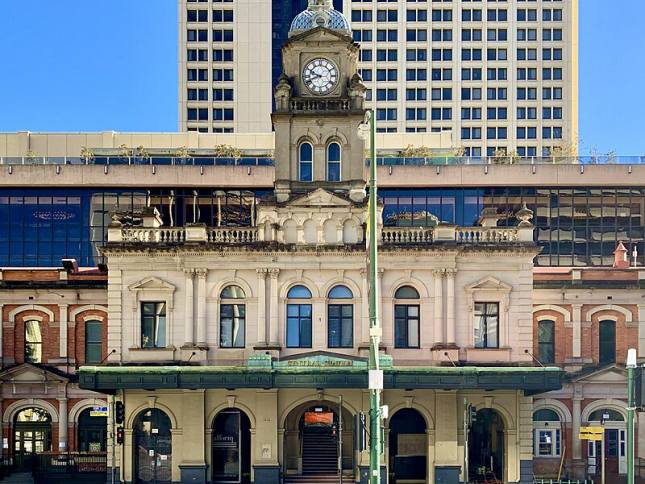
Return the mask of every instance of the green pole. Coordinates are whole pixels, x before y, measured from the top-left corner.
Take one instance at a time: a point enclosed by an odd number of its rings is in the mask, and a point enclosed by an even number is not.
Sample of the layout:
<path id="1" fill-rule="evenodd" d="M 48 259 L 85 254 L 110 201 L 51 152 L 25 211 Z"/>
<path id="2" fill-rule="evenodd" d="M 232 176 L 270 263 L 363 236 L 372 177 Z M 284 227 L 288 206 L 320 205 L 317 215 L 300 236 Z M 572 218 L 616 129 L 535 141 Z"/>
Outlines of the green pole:
<path id="1" fill-rule="evenodd" d="M 369 369 L 371 373 L 379 371 L 379 359 L 380 327 L 378 316 L 378 304 L 379 298 L 377 278 L 378 270 L 377 255 L 377 230 L 378 226 L 377 213 L 377 178 L 375 137 L 376 139 L 376 128 L 375 109 L 369 112 L 370 122 L 370 170 L 369 193 L 369 245 L 370 287 L 369 303 L 370 315 L 370 344 Z M 380 456 L 381 452 L 380 431 L 380 388 L 376 385 L 370 384 L 370 475 L 369 480 L 370 484 L 380 484 Z"/>
<path id="2" fill-rule="evenodd" d="M 628 386 L 627 391 L 628 395 L 627 418 L 627 484 L 634 484 L 634 418 L 635 406 L 634 383 L 636 364 L 636 349 L 629 349 L 627 358 Z"/>

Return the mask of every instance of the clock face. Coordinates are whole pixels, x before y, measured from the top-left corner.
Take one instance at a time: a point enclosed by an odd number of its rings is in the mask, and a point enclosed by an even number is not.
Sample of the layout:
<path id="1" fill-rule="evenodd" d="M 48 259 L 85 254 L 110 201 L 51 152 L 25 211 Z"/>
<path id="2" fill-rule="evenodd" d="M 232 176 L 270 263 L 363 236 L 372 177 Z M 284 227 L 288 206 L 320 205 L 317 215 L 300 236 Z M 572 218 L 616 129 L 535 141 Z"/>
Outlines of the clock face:
<path id="1" fill-rule="evenodd" d="M 338 69 L 334 63 L 324 58 L 316 58 L 307 63 L 303 70 L 302 77 L 305 86 L 314 94 L 319 95 L 323 95 L 331 92 L 338 82 Z"/>

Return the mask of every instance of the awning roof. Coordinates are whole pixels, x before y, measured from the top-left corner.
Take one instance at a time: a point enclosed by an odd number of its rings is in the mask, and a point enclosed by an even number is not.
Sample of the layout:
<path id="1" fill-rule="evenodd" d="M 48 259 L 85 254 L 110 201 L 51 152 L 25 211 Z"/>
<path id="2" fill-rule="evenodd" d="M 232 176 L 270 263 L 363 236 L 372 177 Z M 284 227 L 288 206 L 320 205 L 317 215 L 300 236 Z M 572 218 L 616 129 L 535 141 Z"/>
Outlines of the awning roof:
<path id="1" fill-rule="evenodd" d="M 109 392 L 121 389 L 203 389 L 226 388 L 367 388 L 368 378 L 366 368 L 347 366 L 286 366 L 282 367 L 218 366 L 85 366 L 80 368 L 79 385 L 84 389 Z M 563 371 L 556 367 L 539 368 L 533 367 L 403 367 L 391 366 L 384 369 L 384 389 L 424 389 L 465 390 L 470 389 L 493 390 L 522 390 L 527 395 L 560 389 Z"/>

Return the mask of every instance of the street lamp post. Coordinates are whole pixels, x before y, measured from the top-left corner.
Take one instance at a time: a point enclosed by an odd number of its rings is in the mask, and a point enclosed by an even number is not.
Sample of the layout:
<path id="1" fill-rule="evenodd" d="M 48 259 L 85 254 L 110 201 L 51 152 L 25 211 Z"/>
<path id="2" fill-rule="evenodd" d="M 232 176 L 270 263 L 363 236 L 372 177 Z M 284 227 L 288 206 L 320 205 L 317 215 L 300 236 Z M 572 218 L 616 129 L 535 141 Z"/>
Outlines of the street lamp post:
<path id="1" fill-rule="evenodd" d="M 627 361 L 626 363 L 628 382 L 627 394 L 628 399 L 627 410 L 627 484 L 634 484 L 634 421 L 635 405 L 634 384 L 635 372 L 637 365 L 636 349 L 628 349 Z"/>
<path id="2" fill-rule="evenodd" d="M 379 297 L 377 276 L 378 272 L 378 250 L 377 231 L 378 227 L 377 210 L 377 176 L 375 139 L 376 135 L 376 127 L 375 110 L 368 111 L 370 132 L 370 166 L 368 232 L 370 280 L 369 306 L 370 316 L 370 332 L 369 375 L 370 405 L 370 473 L 369 480 L 370 484 L 380 484 L 381 425 L 380 402 L 380 393 L 382 389 L 383 381 L 382 370 L 379 369 L 379 347 L 381 335 L 381 330 L 378 315 L 378 303 Z"/>

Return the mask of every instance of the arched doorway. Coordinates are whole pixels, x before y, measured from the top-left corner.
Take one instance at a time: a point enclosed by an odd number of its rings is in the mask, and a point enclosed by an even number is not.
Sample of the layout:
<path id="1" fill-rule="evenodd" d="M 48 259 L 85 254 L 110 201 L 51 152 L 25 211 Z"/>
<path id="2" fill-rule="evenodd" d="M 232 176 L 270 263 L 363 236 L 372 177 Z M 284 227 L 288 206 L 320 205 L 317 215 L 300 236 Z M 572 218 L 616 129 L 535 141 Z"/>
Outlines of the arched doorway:
<path id="1" fill-rule="evenodd" d="M 416 409 L 406 408 L 398 411 L 390 418 L 388 446 L 389 450 L 389 463 L 390 483 L 403 482 L 409 483 L 416 482 L 426 482 L 427 472 L 427 442 L 426 423 L 424 418 Z"/>
<path id="2" fill-rule="evenodd" d="M 77 450 L 81 452 L 105 452 L 107 440 L 107 417 L 103 416 L 92 416 L 92 408 L 86 408 L 80 414 L 78 418 L 77 434 L 78 442 Z"/>
<path id="3" fill-rule="evenodd" d="M 24 409 L 17 413 L 14 419 L 14 454 L 15 464 L 18 470 L 26 471 L 31 469 L 37 454 L 50 451 L 52 450 L 52 419 L 50 414 L 46 411 L 40 408 L 34 407 L 30 407 Z"/>
<path id="4" fill-rule="evenodd" d="M 471 482 L 490 482 L 496 479 L 503 483 L 505 476 L 505 464 L 504 460 L 505 450 L 504 424 L 501 415 L 493 409 L 482 409 L 477 412 L 470 429 L 468 446 L 469 472 L 469 478 Z"/>
<path id="5" fill-rule="evenodd" d="M 603 408 L 591 412 L 588 418 L 588 425 L 593 426 L 604 425 L 605 465 L 605 471 L 606 479 L 610 482 L 619 480 L 618 476 L 627 473 L 626 448 L 626 424 L 624 416 L 616 410 L 608 408 Z M 588 474 L 601 476 L 601 465 L 602 449 L 600 441 L 587 441 Z"/>
<path id="6" fill-rule="evenodd" d="M 212 471 L 212 483 L 235 483 L 248 484 L 251 480 L 251 443 L 250 420 L 245 413 L 237 409 L 229 408 L 218 413 L 213 422 L 211 463 Z"/>
<path id="7" fill-rule="evenodd" d="M 171 422 L 169 417 L 160 409 L 147 409 L 140 412 L 136 418 L 133 428 L 134 472 L 135 483 L 156 484 L 170 484 L 172 477 L 172 455 Z"/>
<path id="8" fill-rule="evenodd" d="M 287 476 L 294 475 L 318 476 L 321 480 L 323 476 L 338 476 L 340 463 L 342 462 L 343 475 L 354 476 L 354 416 L 344 407 L 340 415 L 339 405 L 327 401 L 315 403 L 308 402 L 293 409 L 286 418 L 284 425 L 284 455 L 282 461 L 283 471 Z M 343 459 L 338 459 L 341 454 Z"/>

